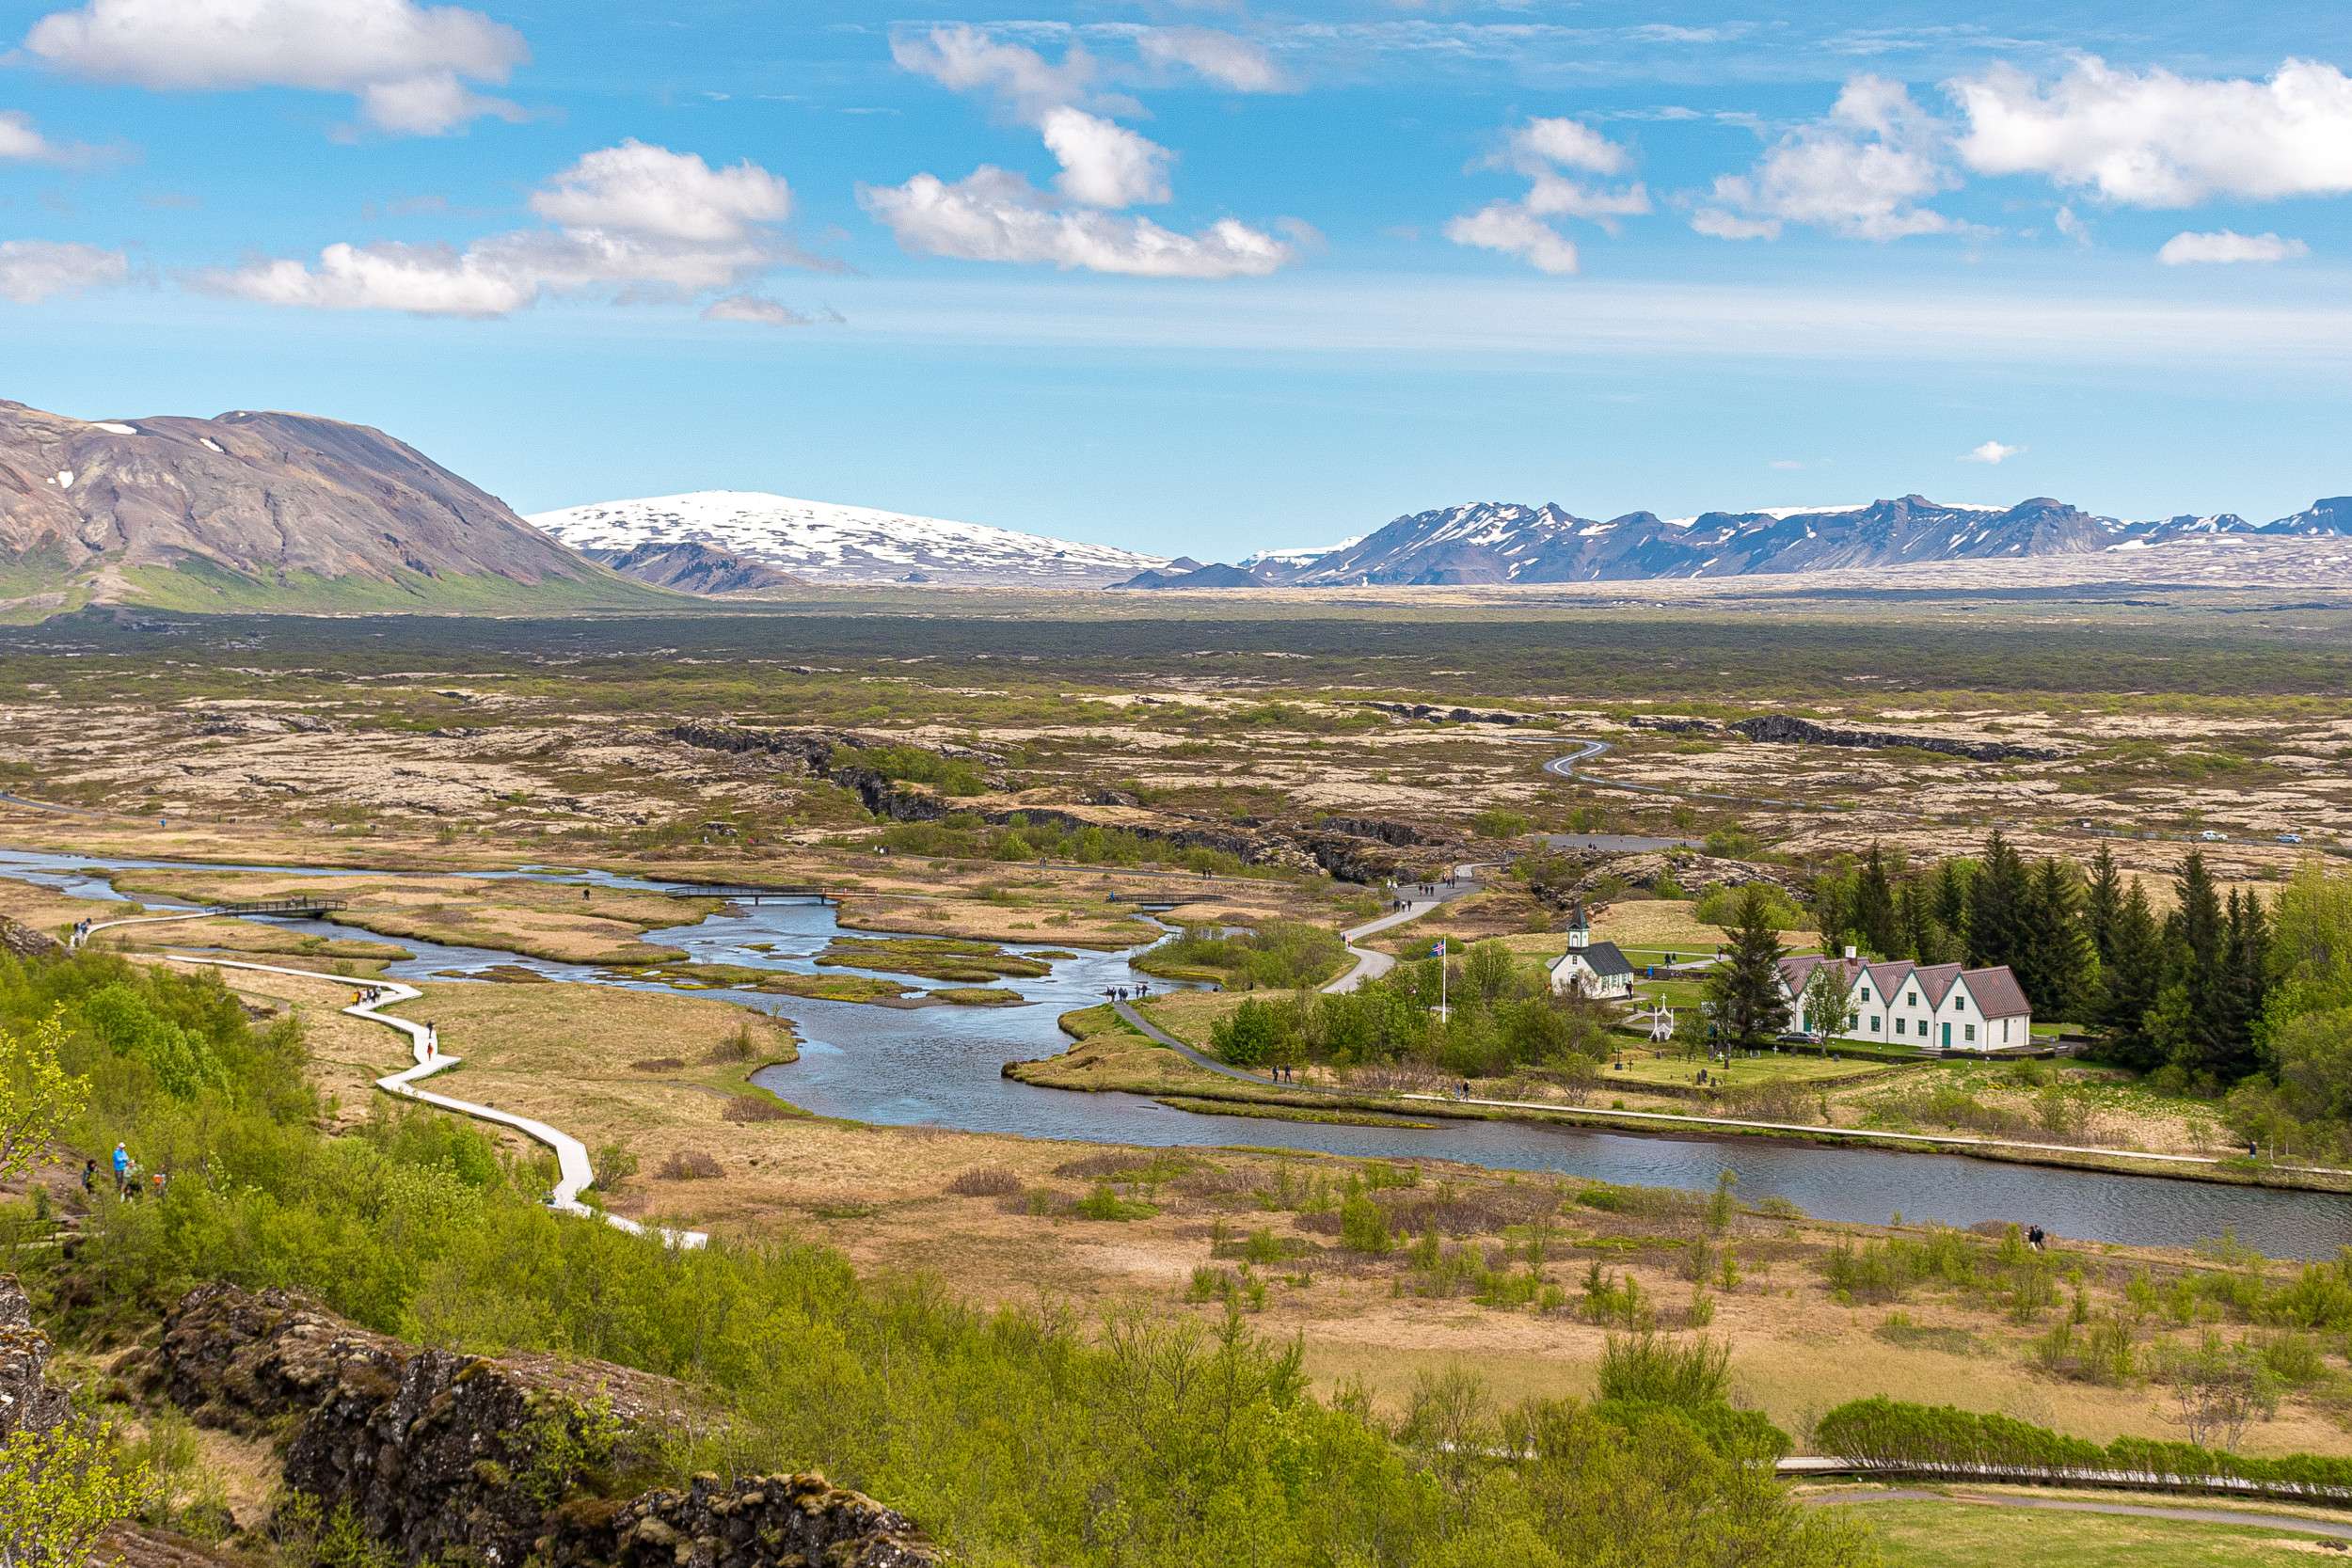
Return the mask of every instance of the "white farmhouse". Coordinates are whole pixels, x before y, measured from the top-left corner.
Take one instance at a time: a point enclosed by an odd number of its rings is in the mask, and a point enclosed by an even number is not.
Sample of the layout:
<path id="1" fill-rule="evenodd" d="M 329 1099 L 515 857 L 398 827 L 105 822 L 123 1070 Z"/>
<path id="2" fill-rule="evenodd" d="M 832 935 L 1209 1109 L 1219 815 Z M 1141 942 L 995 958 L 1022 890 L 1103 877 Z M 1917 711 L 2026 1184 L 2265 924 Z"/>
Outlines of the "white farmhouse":
<path id="1" fill-rule="evenodd" d="M 1611 942 L 1593 942 L 1583 904 L 1580 898 L 1572 906 L 1565 953 L 1548 965 L 1550 988 L 1555 994 L 1574 994 L 1595 999 L 1624 1000 L 1631 997 L 1635 971 L 1618 947 Z"/>
<path id="2" fill-rule="evenodd" d="M 1847 1006 L 1842 1038 L 1938 1051 L 1994 1052 L 2024 1049 L 2031 1045 L 2031 1006 L 2008 965 L 1970 970 L 1957 964 L 1923 966 L 1908 961 L 1864 961 L 1849 946 L 1839 960 L 1815 955 L 1784 958 L 1779 964 L 1783 997 L 1790 1011 L 1791 1028 L 1806 1028 L 1802 1001 L 1821 967 L 1828 966 L 1845 989 Z"/>

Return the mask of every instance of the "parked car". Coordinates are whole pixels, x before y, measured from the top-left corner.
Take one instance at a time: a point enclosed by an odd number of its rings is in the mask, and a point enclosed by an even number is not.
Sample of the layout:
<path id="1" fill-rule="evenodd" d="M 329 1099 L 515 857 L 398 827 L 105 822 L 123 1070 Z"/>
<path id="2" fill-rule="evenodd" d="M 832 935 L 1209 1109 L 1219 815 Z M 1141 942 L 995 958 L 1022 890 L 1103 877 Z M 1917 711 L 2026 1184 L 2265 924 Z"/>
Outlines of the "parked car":
<path id="1" fill-rule="evenodd" d="M 2302 837 L 2298 832 L 2285 832 L 2277 835 L 2277 842 L 2282 845 L 2298 845 L 2302 843 Z"/>
<path id="2" fill-rule="evenodd" d="M 2227 834 L 2216 830 L 2205 830 L 2198 835 L 2201 841 L 2216 843 L 2227 841 Z"/>

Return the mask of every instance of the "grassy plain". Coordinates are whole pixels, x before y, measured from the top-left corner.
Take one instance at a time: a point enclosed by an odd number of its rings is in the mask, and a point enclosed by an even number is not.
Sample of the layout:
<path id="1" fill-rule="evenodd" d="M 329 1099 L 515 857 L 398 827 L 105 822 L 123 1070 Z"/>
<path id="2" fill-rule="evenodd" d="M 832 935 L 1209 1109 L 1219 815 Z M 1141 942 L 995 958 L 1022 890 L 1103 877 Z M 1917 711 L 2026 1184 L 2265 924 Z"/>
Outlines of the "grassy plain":
<path id="1" fill-rule="evenodd" d="M 1746 869 L 1776 876 L 1878 838 L 1916 857 L 1973 848 L 1995 823 L 2036 852 L 2085 852 L 2082 824 L 2232 836 L 2211 853 L 2230 879 L 2275 879 L 2296 857 L 2276 832 L 2332 843 L 2352 832 L 2352 600 L 2280 588 L 2009 593 L 1977 585 L 1889 600 L 1754 582 L 1745 588 L 1311 601 L 870 593 L 721 613 L 603 620 L 84 616 L 0 631 L 0 787 L 74 811 L 0 804 L 0 842 L 99 854 L 341 867 L 352 922 L 393 941 L 453 941 L 614 966 L 675 959 L 645 937 L 708 904 L 411 875 L 556 863 L 715 882 L 818 882 L 839 893 L 844 924 L 874 937 L 1111 948 L 1134 943 L 1139 905 L 1174 923 L 1350 925 L 1381 908 L 1378 879 L 1534 847 L 1487 833 L 1513 813 L 1532 830 L 1712 839 Z M 1468 1366 L 1515 1392 L 1586 1392 L 1607 1325 L 1577 1306 L 1590 1270 L 1636 1281 L 1661 1325 L 1727 1337 L 1740 1392 L 1794 1433 L 1838 1400 L 1871 1393 L 2008 1412 L 2088 1437 L 2178 1434 L 2148 1382 L 2086 1383 L 2034 1358 L 2067 1299 L 2012 1314 L 2006 1263 L 1875 1294 L 1832 1284 L 1836 1251 L 1924 1236 L 1748 1210 L 1717 1237 L 1688 1196 L 1609 1193 L 1426 1162 L 1379 1195 L 1395 1244 L 1371 1253 L 1340 1245 L 1335 1210 L 1362 1163 L 1245 1150 L 1141 1151 L 791 1117 L 747 1084 L 751 1068 L 791 1052 L 771 1023 L 720 1000 L 599 987 L 433 984 L 410 1012 L 441 1027 L 469 1097 L 545 1117 L 636 1161 L 603 1196 L 614 1209 L 750 1238 L 822 1237 L 871 1267 L 930 1270 L 966 1298 L 1216 1320 L 1228 1301 L 1300 1343 L 1319 1386 L 1360 1383 L 1383 1410 L 1401 1409 L 1420 1374 Z M 2214 1148 L 2212 1113 L 2087 1068 L 1829 1067 L 1792 1056 L 1755 1084 L 1842 1126 L 1963 1131 L 2005 1128 L 2186 1152 Z M 850 736 L 868 756 L 900 746 L 958 754 L 977 794 L 900 779 L 878 814 L 850 784 L 765 752 L 697 743 L 711 723 Z M 1249 1091 L 1089 1012 L 1073 1047 L 1017 1075 L 1072 1088 L 1141 1088 L 1181 1105 Z M 1771 745 L 1640 723 L 1664 716 L 1717 723 L 1765 713 L 2041 748 L 2053 755 L 1973 765 L 1910 751 Z M 389 1032 L 336 1014 L 337 987 L 239 975 L 256 1004 L 304 1009 L 318 1072 L 353 1117 L 399 1052 Z M 2250 1263 L 2061 1243 L 2094 1318 L 2127 1303 L 2137 1273 L 2190 1306 L 2140 1325 L 2145 1345 L 2207 1327 L 2198 1286 Z M 1559 906 L 1511 881 L 1387 938 L 1395 952 L 1423 951 L 1431 933 L 1502 937 L 1531 963 L 1559 951 Z M 2328 1350 L 2249 1448 L 2343 1451 L 2352 1402 L 2340 1350 Z M 1613 897 L 1597 931 L 1643 963 L 1720 942 L 1684 901 Z M 1690 1097 L 1687 1063 L 1669 1053 L 1584 1093 L 1631 1108 L 1757 1110 L 1761 1101 Z M 291 934 L 204 922 L 123 940 L 290 952 L 358 969 L 389 954 L 278 946 Z M 844 951 L 891 968 L 921 958 L 963 991 L 1009 972 L 936 942 Z M 258 895 L 271 877 L 225 871 L 139 873 L 151 894 Z M 103 907 L 0 883 L 0 911 L 51 930 Z M 1667 792 L 1642 795 L 1547 774 L 1542 764 L 1585 736 L 1611 743 L 1591 773 Z M 1154 998 L 1162 1026 L 1198 1043 L 1232 995 Z M 1376 701 L 1506 709 L 1522 723 L 1421 720 L 1374 709 Z M 2162 873 L 2185 851 L 2178 839 L 2118 839 L 2130 869 Z M 819 994 L 901 990 L 846 973 L 796 979 Z M 1107 1182 L 1128 1218 L 1089 1218 L 1079 1207 Z M 1479 1088 L 1518 1098 L 1558 1086 L 1502 1081 Z"/>
<path id="2" fill-rule="evenodd" d="M 1880 1541 L 1890 1568 L 1979 1568 L 1997 1563 L 2009 1568 L 2074 1568 L 2086 1563 L 2130 1563 L 2136 1568 L 2239 1568 L 2248 1563 L 2285 1566 L 2328 1560 L 2352 1551 L 2339 1537 L 2294 1532 L 2274 1526 L 2026 1509 L 2010 1506 L 1997 1496 L 1969 1500 L 1899 1500 L 1869 1503 L 1862 1514 Z M 2183 1500 L 2178 1506 L 2199 1509 L 2201 1501 Z"/>

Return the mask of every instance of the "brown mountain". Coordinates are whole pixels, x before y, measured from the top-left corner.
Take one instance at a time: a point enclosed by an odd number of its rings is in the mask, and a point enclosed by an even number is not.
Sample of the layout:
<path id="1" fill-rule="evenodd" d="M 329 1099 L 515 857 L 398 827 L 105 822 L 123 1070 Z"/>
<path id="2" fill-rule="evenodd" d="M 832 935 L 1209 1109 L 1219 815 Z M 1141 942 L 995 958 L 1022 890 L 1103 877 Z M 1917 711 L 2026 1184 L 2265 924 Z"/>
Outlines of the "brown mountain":
<path id="1" fill-rule="evenodd" d="M 653 593 L 581 558 L 523 520 L 501 501 L 378 430 L 298 414 L 238 411 L 209 420 L 171 417 L 88 422 L 0 400 L 0 604 L 130 601 L 189 609 L 514 609 L 647 602 Z"/>
<path id="2" fill-rule="evenodd" d="M 650 542 L 626 549 L 585 549 L 580 552 L 628 578 L 658 587 L 703 595 L 731 595 L 805 584 L 805 579 L 736 553 L 691 540 L 667 543 Z"/>

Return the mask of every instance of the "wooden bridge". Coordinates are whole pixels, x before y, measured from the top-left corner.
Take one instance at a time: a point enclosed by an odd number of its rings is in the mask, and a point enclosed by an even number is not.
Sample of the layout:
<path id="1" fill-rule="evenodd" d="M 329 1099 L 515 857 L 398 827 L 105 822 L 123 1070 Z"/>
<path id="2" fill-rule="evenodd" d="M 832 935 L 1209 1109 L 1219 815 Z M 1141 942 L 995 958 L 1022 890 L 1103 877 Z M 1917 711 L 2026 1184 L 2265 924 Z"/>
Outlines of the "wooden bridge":
<path id="1" fill-rule="evenodd" d="M 681 885 L 670 891 L 673 897 L 708 897 L 739 904 L 786 903 L 830 903 L 833 895 L 823 888 L 812 885 L 787 886 L 761 885 Z"/>
<path id="2" fill-rule="evenodd" d="M 212 913 L 243 916 L 319 918 L 348 908 L 348 899 L 327 896 L 290 896 L 270 899 L 219 901 L 209 907 Z"/>

